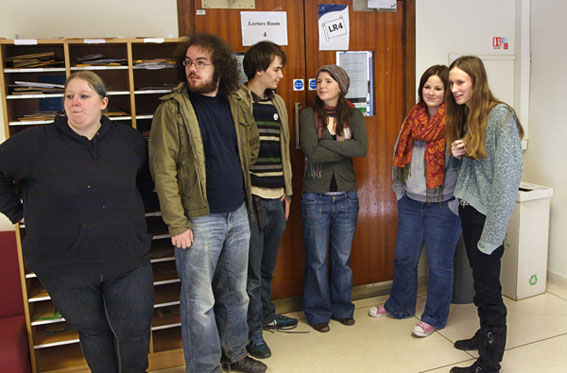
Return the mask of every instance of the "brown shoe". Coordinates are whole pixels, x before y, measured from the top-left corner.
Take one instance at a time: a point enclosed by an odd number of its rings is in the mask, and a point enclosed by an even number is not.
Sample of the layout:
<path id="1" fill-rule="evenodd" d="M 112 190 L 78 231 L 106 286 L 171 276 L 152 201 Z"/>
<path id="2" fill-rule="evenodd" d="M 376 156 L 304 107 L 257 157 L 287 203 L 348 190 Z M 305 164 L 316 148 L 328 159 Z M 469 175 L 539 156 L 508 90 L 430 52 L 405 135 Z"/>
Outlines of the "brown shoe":
<path id="1" fill-rule="evenodd" d="M 355 324 L 355 320 L 352 318 L 345 318 L 341 319 L 338 319 L 337 321 L 346 326 L 353 326 Z"/>
<path id="2" fill-rule="evenodd" d="M 311 325 L 313 329 L 314 329 L 319 332 L 324 333 L 329 332 L 330 330 L 328 323 L 322 323 L 318 324 L 315 324 Z"/>

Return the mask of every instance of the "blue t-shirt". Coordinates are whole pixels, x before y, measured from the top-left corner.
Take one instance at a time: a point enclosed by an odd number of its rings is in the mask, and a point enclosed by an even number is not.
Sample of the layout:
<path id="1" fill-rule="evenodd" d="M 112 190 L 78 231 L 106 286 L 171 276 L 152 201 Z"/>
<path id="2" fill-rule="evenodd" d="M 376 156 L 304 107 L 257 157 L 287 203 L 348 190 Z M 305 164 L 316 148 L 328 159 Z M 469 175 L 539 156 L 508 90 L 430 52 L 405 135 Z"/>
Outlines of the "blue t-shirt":
<path id="1" fill-rule="evenodd" d="M 207 199 L 211 213 L 218 213 L 231 212 L 237 209 L 244 201 L 245 196 L 243 180 L 237 144 L 237 139 L 230 108 L 227 98 L 220 94 L 215 97 L 206 96 L 189 92 L 190 98 L 198 119 L 205 154 Z"/>

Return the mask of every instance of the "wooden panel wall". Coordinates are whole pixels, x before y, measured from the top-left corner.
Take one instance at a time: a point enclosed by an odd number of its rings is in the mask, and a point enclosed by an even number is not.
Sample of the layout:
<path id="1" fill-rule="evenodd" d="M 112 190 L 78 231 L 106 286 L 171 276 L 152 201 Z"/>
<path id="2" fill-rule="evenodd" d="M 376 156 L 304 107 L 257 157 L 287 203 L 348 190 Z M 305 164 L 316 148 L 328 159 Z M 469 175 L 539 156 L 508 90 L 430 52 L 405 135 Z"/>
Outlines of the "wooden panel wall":
<path id="1" fill-rule="evenodd" d="M 303 277 L 305 256 L 299 210 L 303 171 L 303 153 L 295 148 L 295 132 L 293 118 L 293 104 L 298 101 L 306 108 L 314 99 L 315 92 L 293 92 L 292 87 L 292 78 L 312 79 L 321 65 L 335 62 L 335 51 L 318 51 L 317 8 L 319 3 L 348 4 L 350 9 L 350 50 L 374 51 L 375 101 L 376 115 L 365 118 L 370 140 L 368 156 L 355 160 L 360 204 L 359 220 L 352 252 L 352 265 L 355 285 L 368 284 L 392 279 L 395 241 L 397 229 L 397 216 L 396 201 L 391 188 L 391 170 L 393 146 L 401 123 L 407 111 L 415 102 L 415 0 L 397 1 L 398 8 L 396 12 L 353 12 L 351 0 L 308 0 L 298 1 L 268 0 L 256 2 L 256 11 L 287 11 L 288 45 L 283 47 L 288 60 L 278 92 L 286 100 L 292 136 L 292 156 L 294 195 L 290 219 L 282 241 L 273 286 L 273 298 L 277 299 L 303 295 Z M 235 51 L 246 51 L 242 45 L 240 23 L 240 9 L 206 9 L 206 15 L 196 15 L 196 10 L 200 9 L 201 1 L 179 0 L 179 28 L 185 30 L 214 33 L 230 43 Z"/>

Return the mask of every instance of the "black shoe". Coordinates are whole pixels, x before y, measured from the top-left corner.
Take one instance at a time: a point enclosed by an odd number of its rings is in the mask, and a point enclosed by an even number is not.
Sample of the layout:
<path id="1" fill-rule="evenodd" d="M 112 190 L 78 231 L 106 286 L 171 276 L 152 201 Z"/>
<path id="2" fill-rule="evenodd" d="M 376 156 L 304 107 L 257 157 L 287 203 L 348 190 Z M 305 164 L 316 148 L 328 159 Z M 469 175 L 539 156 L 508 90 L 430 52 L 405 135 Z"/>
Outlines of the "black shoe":
<path id="1" fill-rule="evenodd" d="M 263 359 L 271 357 L 271 352 L 269 348 L 262 335 L 258 335 L 252 336 L 251 335 L 249 343 L 246 348 L 249 354 L 258 359 Z"/>
<path id="2" fill-rule="evenodd" d="M 273 320 L 263 326 L 265 329 L 286 330 L 290 330 L 296 328 L 298 324 L 298 319 L 277 314 Z"/>
<path id="3" fill-rule="evenodd" d="M 353 326 L 355 324 L 355 320 L 352 318 L 344 318 L 335 320 L 346 326 Z"/>
<path id="4" fill-rule="evenodd" d="M 467 367 L 453 367 L 450 371 L 450 373 L 498 373 L 501 371 L 499 370 L 489 369 L 485 367 L 483 367 L 480 361 L 480 359 L 477 359 L 471 366 Z"/>
<path id="5" fill-rule="evenodd" d="M 259 361 L 255 360 L 248 356 L 247 356 L 242 359 L 236 362 L 230 363 L 223 363 L 223 369 L 229 372 L 235 372 L 256 373 L 264 373 L 267 369 L 267 365 Z"/>
<path id="6" fill-rule="evenodd" d="M 328 323 L 322 323 L 318 324 L 315 324 L 311 325 L 313 329 L 314 329 L 319 332 L 324 333 L 329 332 L 330 330 Z"/>
<path id="7" fill-rule="evenodd" d="M 474 335 L 473 337 L 469 339 L 459 340 L 454 343 L 454 347 L 457 349 L 467 351 L 478 350 L 480 346 L 480 328 Z"/>
<path id="8" fill-rule="evenodd" d="M 475 363 L 468 367 L 455 367 L 451 368 L 450 373 L 480 373 L 489 372 L 482 368 L 481 364 L 477 358 L 477 362 L 476 360 Z"/>

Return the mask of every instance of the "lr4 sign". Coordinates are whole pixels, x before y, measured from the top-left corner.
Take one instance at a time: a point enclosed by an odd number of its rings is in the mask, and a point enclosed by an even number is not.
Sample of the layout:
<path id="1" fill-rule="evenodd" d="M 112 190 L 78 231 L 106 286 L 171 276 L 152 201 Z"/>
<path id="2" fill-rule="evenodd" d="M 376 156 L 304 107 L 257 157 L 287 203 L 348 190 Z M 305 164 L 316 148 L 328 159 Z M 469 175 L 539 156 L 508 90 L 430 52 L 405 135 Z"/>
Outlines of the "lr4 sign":
<path id="1" fill-rule="evenodd" d="M 344 20 L 342 16 L 327 22 L 323 22 L 323 27 L 325 31 L 325 35 L 328 42 L 329 41 L 334 38 L 347 34 L 347 29 Z"/>

